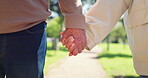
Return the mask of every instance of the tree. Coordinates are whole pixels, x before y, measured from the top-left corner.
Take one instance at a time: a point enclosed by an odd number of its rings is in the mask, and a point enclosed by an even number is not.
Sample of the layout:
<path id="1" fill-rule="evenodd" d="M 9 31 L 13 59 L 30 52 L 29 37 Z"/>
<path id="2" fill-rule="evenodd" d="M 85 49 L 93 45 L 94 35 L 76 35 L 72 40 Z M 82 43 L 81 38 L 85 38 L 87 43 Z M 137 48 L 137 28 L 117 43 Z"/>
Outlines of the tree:
<path id="1" fill-rule="evenodd" d="M 123 19 L 120 19 L 115 28 L 111 33 L 111 42 L 115 43 L 119 43 L 121 39 L 122 43 L 126 43 L 127 39 L 127 37 L 124 26 Z"/>
<path id="2" fill-rule="evenodd" d="M 109 38 L 110 42 L 115 43 L 120 43 L 118 42 L 126 43 L 127 41 L 127 35 L 125 29 L 123 25 L 124 25 L 122 21 L 121 23 L 122 18 L 121 21 L 120 19 L 116 26 L 110 34 L 110 38 L 109 36 L 110 40 Z M 106 39 L 105 40 L 106 42 Z"/>
<path id="3" fill-rule="evenodd" d="M 58 5 L 58 0 L 48 0 L 50 3 L 50 10 L 58 15 L 58 17 L 52 17 L 52 15 L 49 19 L 49 22 L 47 28 L 47 35 L 48 37 L 52 37 L 52 49 L 54 50 L 58 50 L 59 48 L 58 49 L 58 44 L 60 36 L 59 34 L 62 30 L 63 26 L 63 22 L 64 18 L 61 12 L 60 13 L 59 3 Z"/>
<path id="4" fill-rule="evenodd" d="M 50 10 L 58 14 L 59 17 L 63 17 L 62 13 L 60 12 L 60 8 L 58 2 L 58 0 L 49 0 L 50 4 Z"/>
<path id="5" fill-rule="evenodd" d="M 61 32 L 61 28 L 60 25 L 61 27 L 61 22 L 62 22 L 60 18 L 61 17 L 57 17 L 49 21 L 47 28 L 47 36 L 50 37 L 59 38 L 60 37 L 59 33 Z"/>
<path id="6" fill-rule="evenodd" d="M 123 20 L 124 19 L 120 19 L 115 27 L 111 33 L 106 37 L 104 41 L 108 42 L 107 43 L 107 50 L 109 50 L 109 46 L 110 42 L 114 43 L 118 43 L 122 42 L 123 44 L 124 45 L 127 41 L 127 35 L 125 31 Z"/>
<path id="7" fill-rule="evenodd" d="M 62 22 L 60 17 L 57 17 L 49 21 L 47 28 L 47 35 L 48 37 L 52 37 L 53 41 L 52 39 L 52 49 L 57 50 L 58 50 L 58 43 L 60 35 L 59 34 L 61 31 L 61 24 Z"/>

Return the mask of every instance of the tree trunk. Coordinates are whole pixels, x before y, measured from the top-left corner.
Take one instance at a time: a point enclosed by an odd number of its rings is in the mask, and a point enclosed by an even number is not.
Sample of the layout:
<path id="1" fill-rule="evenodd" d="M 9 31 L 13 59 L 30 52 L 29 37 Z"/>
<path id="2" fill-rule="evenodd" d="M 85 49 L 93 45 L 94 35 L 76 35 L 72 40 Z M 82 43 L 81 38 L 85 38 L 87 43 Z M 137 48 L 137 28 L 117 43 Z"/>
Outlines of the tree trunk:
<path id="1" fill-rule="evenodd" d="M 109 51 L 110 47 L 110 33 L 107 37 L 107 51 Z"/>
<path id="2" fill-rule="evenodd" d="M 58 43 L 58 38 L 53 38 L 52 43 L 52 49 L 55 50 L 59 50 Z"/>

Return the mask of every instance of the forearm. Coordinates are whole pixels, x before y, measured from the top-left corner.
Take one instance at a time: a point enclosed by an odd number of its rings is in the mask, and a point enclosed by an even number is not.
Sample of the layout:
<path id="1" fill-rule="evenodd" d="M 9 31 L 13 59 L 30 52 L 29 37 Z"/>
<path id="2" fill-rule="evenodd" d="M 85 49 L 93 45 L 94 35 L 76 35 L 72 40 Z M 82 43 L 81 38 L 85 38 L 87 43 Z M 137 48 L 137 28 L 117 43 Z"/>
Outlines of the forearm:
<path id="1" fill-rule="evenodd" d="M 97 44 L 101 42 L 111 31 L 114 27 L 116 23 L 127 9 L 128 9 L 128 7 L 130 0 L 98 0 L 95 4 L 88 12 L 86 15 L 86 20 L 87 26 L 86 24 L 87 40 L 87 48 L 91 49 L 93 47 Z"/>
<path id="2" fill-rule="evenodd" d="M 58 0 L 59 2 L 60 8 L 65 18 L 65 27 L 68 28 L 74 28 L 85 29 L 85 18 L 82 12 L 82 7 L 81 0 Z"/>

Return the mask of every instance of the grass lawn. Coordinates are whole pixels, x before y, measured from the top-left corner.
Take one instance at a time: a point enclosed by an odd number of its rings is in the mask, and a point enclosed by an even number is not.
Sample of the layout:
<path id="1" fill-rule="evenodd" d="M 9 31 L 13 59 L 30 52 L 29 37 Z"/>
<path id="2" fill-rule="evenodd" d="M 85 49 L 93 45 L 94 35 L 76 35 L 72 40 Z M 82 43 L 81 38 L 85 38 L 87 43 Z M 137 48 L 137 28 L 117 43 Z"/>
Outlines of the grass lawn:
<path id="1" fill-rule="evenodd" d="M 131 52 L 128 45 L 123 46 L 123 44 L 110 44 L 110 49 L 108 52 L 106 49 L 107 44 L 103 43 L 103 44 L 98 45 L 103 48 L 103 53 L 101 54 L 99 54 L 98 58 L 103 67 L 106 71 L 108 75 L 114 78 L 118 78 L 118 76 L 124 77 L 123 76 L 125 77 L 123 78 L 138 78 L 138 75 L 136 75 L 133 65 L 133 61 L 132 59 Z"/>
<path id="2" fill-rule="evenodd" d="M 44 69 L 45 75 L 47 73 L 49 68 L 48 69 L 49 65 L 50 65 L 54 63 L 67 56 L 68 56 L 68 52 L 67 49 L 62 46 L 60 46 L 60 50 L 59 51 L 51 50 L 51 43 L 50 42 L 47 44 L 48 48 L 47 46 L 47 51 L 45 63 L 45 68 Z"/>

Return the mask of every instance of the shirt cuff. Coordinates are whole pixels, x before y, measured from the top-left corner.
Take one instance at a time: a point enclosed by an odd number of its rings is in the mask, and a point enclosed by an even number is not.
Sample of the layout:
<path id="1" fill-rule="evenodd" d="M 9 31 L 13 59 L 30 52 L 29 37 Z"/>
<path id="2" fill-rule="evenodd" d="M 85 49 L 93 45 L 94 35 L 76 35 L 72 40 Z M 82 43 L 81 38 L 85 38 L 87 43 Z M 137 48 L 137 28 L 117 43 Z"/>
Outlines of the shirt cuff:
<path id="1" fill-rule="evenodd" d="M 64 20 L 65 24 L 65 27 L 68 28 L 74 28 L 85 29 L 86 23 L 85 24 L 85 19 L 84 15 L 76 15 L 70 14 L 66 14 L 65 17 L 65 22 Z"/>
<path id="2" fill-rule="evenodd" d="M 89 33 L 86 32 L 86 39 L 87 43 L 85 49 L 90 50 L 94 47 L 95 47 L 97 43 L 95 43 L 95 42 L 91 36 L 90 37 Z"/>

